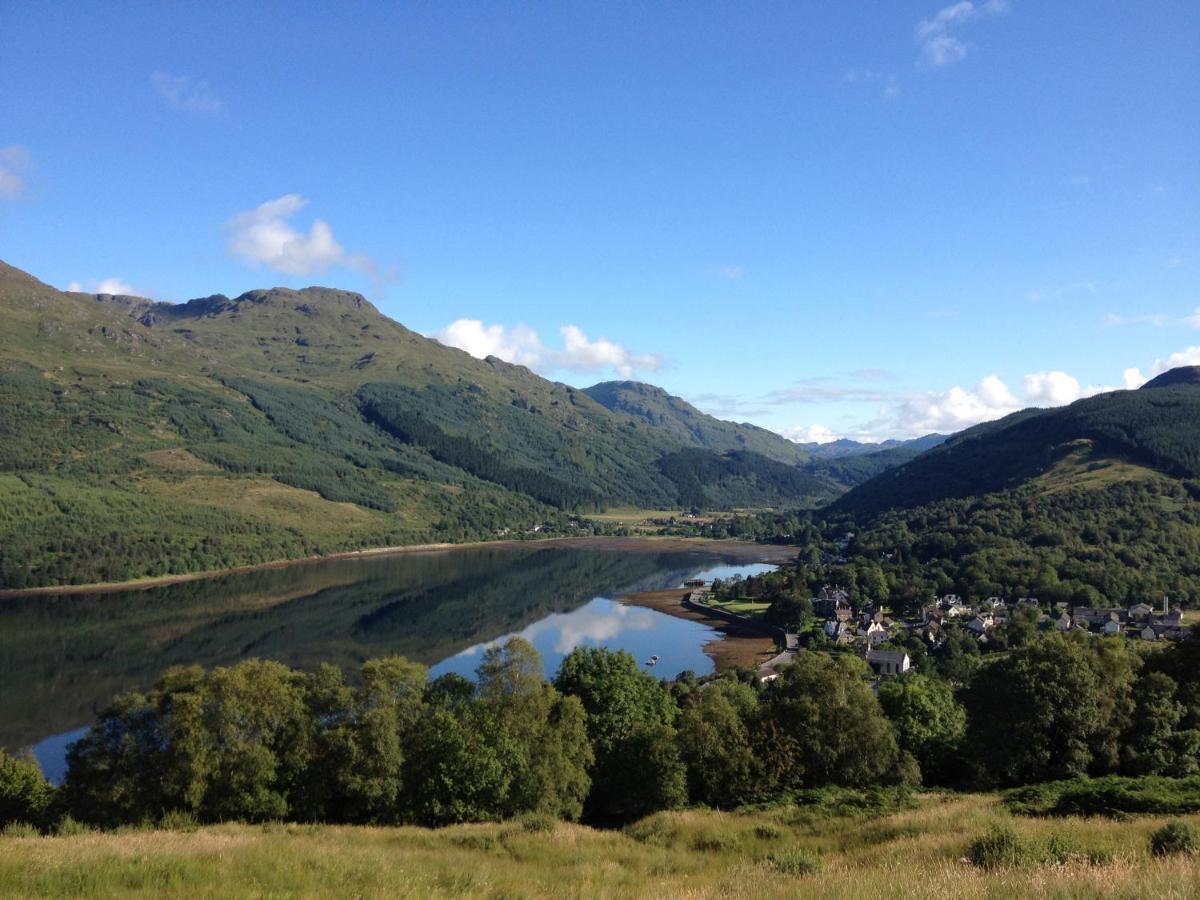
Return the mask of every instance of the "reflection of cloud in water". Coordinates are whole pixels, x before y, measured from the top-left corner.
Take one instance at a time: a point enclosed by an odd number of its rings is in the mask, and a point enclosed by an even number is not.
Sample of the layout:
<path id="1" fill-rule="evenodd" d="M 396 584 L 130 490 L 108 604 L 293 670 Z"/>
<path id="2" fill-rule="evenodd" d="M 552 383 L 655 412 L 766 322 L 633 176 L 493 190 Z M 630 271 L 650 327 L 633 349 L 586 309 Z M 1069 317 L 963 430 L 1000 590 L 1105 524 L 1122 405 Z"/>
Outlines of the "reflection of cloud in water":
<path id="1" fill-rule="evenodd" d="M 564 615 L 555 614 L 530 627 L 526 632 L 559 630 L 559 637 L 555 647 L 556 652 L 567 654 L 587 640 L 598 644 L 614 638 L 624 631 L 647 631 L 654 627 L 653 616 L 649 610 L 615 604 L 606 611 L 590 611 L 592 603 L 573 613 Z M 523 635 L 531 639 L 533 635 Z"/>
<path id="2" fill-rule="evenodd" d="M 490 641 L 470 646 L 452 658 L 479 657 L 487 648 L 502 644 L 513 636 L 522 637 L 536 644 L 538 636 L 551 636 L 558 632 L 553 651 L 565 655 L 586 642 L 601 644 L 612 640 L 624 632 L 652 630 L 655 626 L 654 615 L 650 610 L 629 606 L 597 598 L 571 613 L 554 613 L 536 622 L 519 632 L 498 637 Z"/>

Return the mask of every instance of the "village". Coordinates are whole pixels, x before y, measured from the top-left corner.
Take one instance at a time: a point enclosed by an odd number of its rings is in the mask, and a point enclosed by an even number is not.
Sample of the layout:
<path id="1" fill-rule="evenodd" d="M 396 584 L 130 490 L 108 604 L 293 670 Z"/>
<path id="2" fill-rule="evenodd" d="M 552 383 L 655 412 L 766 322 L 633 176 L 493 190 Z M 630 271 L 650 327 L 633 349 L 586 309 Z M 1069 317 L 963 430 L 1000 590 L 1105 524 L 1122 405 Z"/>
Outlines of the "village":
<path id="1" fill-rule="evenodd" d="M 1036 597 L 1022 597 L 1011 603 L 996 595 L 974 603 L 952 593 L 935 598 L 921 608 L 919 616 L 909 618 L 893 617 L 885 607 L 869 602 L 856 605 L 846 589 L 827 585 L 809 601 L 815 620 L 804 629 L 791 630 L 769 623 L 764 615 L 765 604 L 715 602 L 711 584 L 701 581 L 688 581 L 682 605 L 720 619 L 753 625 L 784 644 L 781 653 L 761 664 L 757 673 L 761 681 L 775 680 L 781 667 L 809 648 L 854 653 L 863 659 L 878 679 L 901 675 L 913 669 L 914 661 L 908 649 L 916 639 L 925 650 L 936 651 L 954 630 L 969 635 L 981 652 L 1003 649 L 997 632 L 1003 632 L 1012 617 L 1019 616 L 1037 632 L 1079 632 L 1094 636 L 1121 636 L 1140 641 L 1178 641 L 1188 634 L 1192 626 L 1184 624 L 1182 610 L 1164 597 L 1158 607 L 1143 601 L 1127 607 L 1087 607 L 1058 602 L 1044 606 Z"/>

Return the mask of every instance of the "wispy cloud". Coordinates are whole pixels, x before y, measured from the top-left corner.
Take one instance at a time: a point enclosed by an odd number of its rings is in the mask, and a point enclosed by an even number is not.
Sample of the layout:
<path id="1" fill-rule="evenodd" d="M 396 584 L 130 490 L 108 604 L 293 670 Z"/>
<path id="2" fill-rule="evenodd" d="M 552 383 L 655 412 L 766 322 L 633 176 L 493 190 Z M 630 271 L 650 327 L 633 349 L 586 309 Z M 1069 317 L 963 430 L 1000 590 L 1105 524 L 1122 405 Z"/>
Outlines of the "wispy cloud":
<path id="1" fill-rule="evenodd" d="M 492 356 L 540 371 L 568 371 L 584 374 L 612 371 L 623 378 L 631 378 L 638 372 L 656 371 L 661 365 L 661 357 L 657 354 L 635 353 L 602 337 L 592 341 L 577 325 L 564 325 L 559 330 L 563 345 L 557 349 L 544 344 L 536 330 L 526 325 L 507 326 L 499 324 L 486 325 L 481 320 L 465 319 L 456 320 L 430 336 L 447 346 L 456 347 L 480 359 Z"/>
<path id="2" fill-rule="evenodd" d="M 878 89 L 883 100 L 894 100 L 903 93 L 898 77 L 893 73 L 883 73 L 868 69 L 857 69 L 853 68 L 846 71 L 844 79 L 848 84 L 863 85 Z"/>
<path id="3" fill-rule="evenodd" d="M 1026 298 L 1033 302 L 1040 302 L 1059 299 L 1079 294 L 1095 294 L 1100 290 L 1100 286 L 1093 280 L 1081 280 L 1060 285 L 1035 288 L 1026 292 Z"/>
<path id="4" fill-rule="evenodd" d="M 216 116 L 224 110 L 224 103 L 212 90 L 207 82 L 187 76 L 158 71 L 150 75 L 150 82 L 156 93 L 172 107 L 180 110 Z"/>
<path id="5" fill-rule="evenodd" d="M 1166 327 L 1185 327 L 1200 330 L 1200 306 L 1190 314 L 1181 316 L 1175 316 L 1163 313 L 1128 315 L 1109 313 L 1104 316 L 1103 321 L 1105 325 L 1112 326 L 1148 325 L 1159 328 Z"/>
<path id="6" fill-rule="evenodd" d="M 297 194 L 288 194 L 274 200 L 268 201 L 251 210 L 240 213 L 227 222 L 225 228 L 229 253 L 253 267 L 263 266 L 288 275 L 304 276 L 338 267 L 349 268 L 369 277 L 377 287 L 396 278 L 394 270 L 385 270 L 365 254 L 348 252 L 336 239 L 330 225 L 322 219 L 313 219 L 307 234 L 295 228 L 289 220 L 308 204 L 309 200 Z"/>
<path id="7" fill-rule="evenodd" d="M 960 37 L 961 31 L 967 24 L 984 17 L 1005 14 L 1011 9 L 1007 0 L 987 0 L 978 4 L 970 0 L 962 0 L 943 8 L 930 18 L 921 20 L 916 27 L 915 32 L 920 51 L 919 64 L 925 68 L 935 69 L 948 67 L 962 61 L 968 56 L 970 45 Z"/>
<path id="8" fill-rule="evenodd" d="M 31 157 L 29 151 L 21 146 L 11 145 L 0 148 L 0 199 L 12 200 L 21 196 L 25 190 L 27 173 L 31 166 Z"/>
<path id="9" fill-rule="evenodd" d="M 745 269 L 739 265 L 723 265 L 718 267 L 715 271 L 719 277 L 730 280 L 737 280 L 742 278 L 745 274 Z"/>

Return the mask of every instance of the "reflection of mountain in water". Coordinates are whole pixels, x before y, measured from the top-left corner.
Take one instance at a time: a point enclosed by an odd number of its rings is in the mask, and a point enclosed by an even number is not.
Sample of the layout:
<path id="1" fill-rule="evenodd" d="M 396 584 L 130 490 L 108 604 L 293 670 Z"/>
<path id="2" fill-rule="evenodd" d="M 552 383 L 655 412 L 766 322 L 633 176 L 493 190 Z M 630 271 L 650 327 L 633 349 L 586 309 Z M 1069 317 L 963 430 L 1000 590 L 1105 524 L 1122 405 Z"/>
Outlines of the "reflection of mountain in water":
<path id="1" fill-rule="evenodd" d="M 552 613 L 570 612 L 597 596 L 672 586 L 721 557 L 707 553 L 518 548 L 481 548 L 449 552 L 349 560 L 248 573 L 121 594 L 22 598 L 0 602 L 0 746 L 16 747 L 89 721 L 96 708 L 122 690 L 147 687 L 170 665 L 196 663 L 211 667 L 255 655 L 306 668 L 327 661 L 351 670 L 366 658 L 397 653 L 430 664 L 503 634 L 518 632 Z"/>

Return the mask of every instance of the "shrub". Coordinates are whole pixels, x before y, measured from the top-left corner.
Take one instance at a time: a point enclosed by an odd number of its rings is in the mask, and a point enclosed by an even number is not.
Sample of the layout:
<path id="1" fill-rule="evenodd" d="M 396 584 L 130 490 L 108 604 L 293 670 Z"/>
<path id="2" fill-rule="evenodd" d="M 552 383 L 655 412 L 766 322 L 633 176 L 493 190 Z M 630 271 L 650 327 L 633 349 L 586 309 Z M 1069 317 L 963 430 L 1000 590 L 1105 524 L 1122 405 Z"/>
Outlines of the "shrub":
<path id="1" fill-rule="evenodd" d="M 199 826 L 198 820 L 192 812 L 173 810 L 163 814 L 158 823 L 158 827 L 163 830 L 190 833 L 195 832 Z"/>
<path id="2" fill-rule="evenodd" d="M 516 821 L 525 832 L 534 833 L 553 833 L 557 825 L 557 820 L 549 814 L 529 812 L 518 817 Z"/>
<path id="3" fill-rule="evenodd" d="M 1167 823 L 1152 834 L 1150 841 L 1151 853 L 1155 856 L 1163 856 L 1180 853 L 1195 853 L 1199 847 L 1196 835 L 1191 826 L 1184 822 L 1176 820 Z"/>
<path id="4" fill-rule="evenodd" d="M 462 848 L 475 851 L 493 850 L 497 845 L 497 838 L 491 834 L 467 833 L 453 836 L 450 840 L 453 844 Z"/>
<path id="5" fill-rule="evenodd" d="M 11 756 L 0 750 L 0 827 L 13 823 L 24 823 L 40 828 L 48 828 L 52 823 L 56 794 L 56 790 L 44 777 L 36 761 L 30 757 Z"/>
<path id="6" fill-rule="evenodd" d="M 55 834 L 59 836 L 73 836 L 91 833 L 93 829 L 85 823 L 80 822 L 68 815 L 58 821 L 55 826 Z"/>
<path id="7" fill-rule="evenodd" d="M 675 817 L 667 813 L 658 813 L 645 818 L 626 827 L 625 833 L 634 840 L 640 843 L 661 846 L 668 846 L 673 845 L 680 835 L 680 827 Z"/>
<path id="8" fill-rule="evenodd" d="M 692 849 L 701 852 L 722 852 L 733 849 L 738 842 L 731 836 L 722 834 L 698 835 L 692 842 Z"/>
<path id="9" fill-rule="evenodd" d="M 22 822 L 18 823 L 14 822 L 6 825 L 0 830 L 0 832 L 4 837 L 15 838 L 40 837 L 41 832 L 37 827 L 31 824 Z"/>
<path id="10" fill-rule="evenodd" d="M 1177 815 L 1200 811 L 1200 777 L 1177 778 L 1157 776 L 1125 777 L 1110 776 L 1096 779 L 1081 778 L 1021 787 L 1006 792 L 1004 799 L 1010 810 L 1018 814 L 1042 816 L 1089 816 L 1100 815 L 1119 818 L 1127 814 L 1146 815 Z"/>
<path id="11" fill-rule="evenodd" d="M 820 858 L 811 852 L 803 849 L 798 848 L 768 856 L 768 861 L 774 869 L 784 874 L 795 876 L 807 876 L 819 874 L 822 867 Z"/>
<path id="12" fill-rule="evenodd" d="M 774 825 L 768 824 L 760 824 L 755 827 L 753 832 L 755 837 L 762 840 L 776 840 L 782 837 L 783 833 L 782 829 Z"/>
<path id="13" fill-rule="evenodd" d="M 1034 848 L 1011 828 L 1004 825 L 995 825 L 989 833 L 975 840 L 969 848 L 968 857 L 973 864 L 983 869 L 997 869 L 1031 864 L 1038 861 Z"/>
<path id="14" fill-rule="evenodd" d="M 1064 865 L 1074 859 L 1080 858 L 1085 855 L 1076 840 L 1071 836 L 1055 831 L 1048 836 L 1042 846 L 1042 856 L 1045 861 L 1060 865 Z"/>

